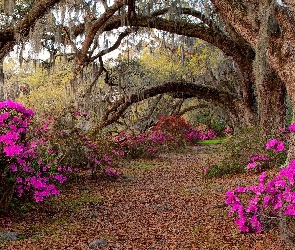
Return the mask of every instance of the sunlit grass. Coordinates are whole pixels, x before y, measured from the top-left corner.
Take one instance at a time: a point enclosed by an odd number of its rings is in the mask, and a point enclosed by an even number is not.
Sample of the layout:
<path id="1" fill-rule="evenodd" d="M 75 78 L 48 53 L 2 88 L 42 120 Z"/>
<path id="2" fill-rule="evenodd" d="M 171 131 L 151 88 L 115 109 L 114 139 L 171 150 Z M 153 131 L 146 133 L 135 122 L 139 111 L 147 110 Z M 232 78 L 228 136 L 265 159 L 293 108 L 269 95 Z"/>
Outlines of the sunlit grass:
<path id="1" fill-rule="evenodd" d="M 214 145 L 221 144 L 227 141 L 229 139 L 227 138 L 217 138 L 219 139 L 204 140 L 199 142 L 201 146 L 202 145 Z"/>

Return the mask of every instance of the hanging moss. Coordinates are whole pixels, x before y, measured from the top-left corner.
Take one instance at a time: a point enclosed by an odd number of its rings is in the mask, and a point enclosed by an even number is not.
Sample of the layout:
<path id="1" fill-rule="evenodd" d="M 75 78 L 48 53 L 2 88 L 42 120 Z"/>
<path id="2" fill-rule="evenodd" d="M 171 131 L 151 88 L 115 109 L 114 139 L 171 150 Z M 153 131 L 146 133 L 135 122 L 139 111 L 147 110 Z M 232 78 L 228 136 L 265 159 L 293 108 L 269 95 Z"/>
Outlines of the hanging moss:
<path id="1" fill-rule="evenodd" d="M 15 4 L 15 0 L 3 0 L 3 5 L 4 13 L 8 15 L 12 15 L 14 12 Z"/>

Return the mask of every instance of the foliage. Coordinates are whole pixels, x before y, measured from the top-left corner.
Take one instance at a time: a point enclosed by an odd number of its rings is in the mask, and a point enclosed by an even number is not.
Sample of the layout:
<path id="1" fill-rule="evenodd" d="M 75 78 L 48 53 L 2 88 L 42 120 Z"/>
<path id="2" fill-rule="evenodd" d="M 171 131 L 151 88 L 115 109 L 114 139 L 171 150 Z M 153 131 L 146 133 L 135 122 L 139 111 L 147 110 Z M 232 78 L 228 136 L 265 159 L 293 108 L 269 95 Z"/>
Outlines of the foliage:
<path id="1" fill-rule="evenodd" d="M 136 158 L 152 158 L 156 156 L 160 153 L 161 146 L 171 137 L 167 134 L 154 132 L 156 133 L 145 134 L 145 133 L 137 135 L 129 135 L 123 131 L 119 135 L 114 137 L 114 141 L 116 144 L 119 151 L 124 152 L 125 157 Z"/>
<path id="2" fill-rule="evenodd" d="M 232 136 L 224 143 L 220 146 L 219 153 L 222 159 L 219 163 L 215 163 L 207 162 L 209 167 L 207 173 L 206 177 L 219 177 L 228 174 L 242 173 L 246 171 L 246 165 L 255 163 L 260 166 L 260 171 L 270 168 L 279 166 L 285 162 L 286 156 L 286 152 L 282 151 L 278 154 L 275 155 L 272 151 L 265 149 L 265 142 L 263 138 L 261 138 L 261 132 L 259 128 L 245 128 L 236 133 Z M 269 159 L 267 162 L 258 157 L 260 156 L 264 156 Z M 258 171 L 257 167 L 254 171 Z M 282 133 L 280 131 L 278 135 Z"/>
<path id="3" fill-rule="evenodd" d="M 204 125 L 201 125 L 196 128 L 192 128 L 190 124 L 186 122 L 184 118 L 180 116 L 174 115 L 166 117 L 163 115 L 159 115 L 158 120 L 156 124 L 151 130 L 146 133 L 142 133 L 138 135 L 130 135 L 124 131 L 114 138 L 115 143 L 116 142 L 119 149 L 126 153 L 126 156 L 133 158 L 152 158 L 156 156 L 160 153 L 179 149 L 184 148 L 189 144 L 194 144 L 201 140 L 211 139 L 216 137 L 217 133 L 213 130 L 209 129 Z"/>
<path id="4" fill-rule="evenodd" d="M 261 233 L 267 224 L 267 218 L 278 218 L 282 221 L 286 221 L 285 216 L 295 216 L 295 193 L 294 189 L 295 167 L 295 160 L 293 159 L 286 168 L 281 169 L 278 175 L 274 178 L 266 183 L 267 174 L 264 171 L 259 178 L 259 184 L 255 186 L 239 187 L 226 193 L 226 203 L 230 208 L 229 216 L 237 215 L 236 223 L 242 232 L 252 232 Z M 281 138 L 271 140 L 266 143 L 266 149 L 274 152 L 275 153 L 280 153 L 286 150 L 285 145 Z M 262 156 L 256 156 L 251 158 L 252 162 L 248 163 L 247 168 L 249 169 L 253 168 L 261 170 L 263 163 L 261 162 L 268 162 L 269 158 Z M 295 124 L 291 124 L 288 129 L 286 136 L 295 131 Z M 245 199 L 240 199 L 241 193 L 246 195 Z M 279 132 L 285 132 L 285 129 L 280 129 Z M 281 230 L 286 231 L 286 228 L 281 228 Z M 282 223 L 283 227 L 285 227 L 285 223 Z"/>
<path id="5" fill-rule="evenodd" d="M 223 138 L 225 139 L 213 139 L 201 141 L 198 143 L 201 145 L 212 145 L 221 144 L 225 142 L 226 140 L 227 142 L 227 138 Z"/>
<path id="6" fill-rule="evenodd" d="M 158 132 L 162 131 L 163 132 L 167 134 L 169 134 L 169 145 L 173 146 L 173 144 L 178 147 L 185 147 L 186 144 L 189 138 L 187 137 L 188 133 L 191 129 L 190 123 L 189 125 L 184 118 L 180 116 L 174 115 L 166 117 L 163 115 L 158 115 L 158 120 L 154 128 L 153 127 L 153 131 Z M 171 147 L 169 146 L 167 145 L 167 148 Z"/>
<path id="7" fill-rule="evenodd" d="M 1 151 L 0 158 L 1 162 L 0 197 L 0 209 L 6 210 L 14 198 L 19 202 L 29 202 L 32 200 L 36 202 L 42 202 L 46 197 L 60 194 L 59 186 L 64 183 L 73 172 L 86 168 L 91 169 L 92 173 L 103 172 L 108 176 L 115 177 L 119 177 L 120 173 L 118 173 L 112 168 L 115 160 L 123 154 L 111 149 L 111 145 L 102 139 L 94 141 L 90 140 L 81 129 L 77 128 L 76 123 L 82 119 L 87 119 L 87 114 L 82 114 L 72 109 L 67 109 L 67 113 L 62 113 L 60 117 L 54 116 L 53 113 L 45 113 L 43 117 L 38 117 L 33 120 L 33 110 L 25 109 L 21 104 L 11 101 L 0 102 L 0 129 L 0 145 Z M 64 121 L 65 117 L 70 125 Z"/>
<path id="8" fill-rule="evenodd" d="M 37 202 L 43 201 L 44 197 L 59 194 L 58 183 L 62 184 L 67 179 L 63 172 L 73 172 L 70 167 L 54 165 L 54 152 L 42 137 L 37 138 L 29 136 L 29 128 L 34 114 L 32 110 L 26 109 L 20 104 L 10 101 L 0 102 L 1 122 L 1 132 L 0 141 L 1 153 L 0 157 L 1 161 L 0 198 L 0 209 L 8 210 L 7 209 L 14 196 L 21 200 L 33 199 Z"/>
<path id="9" fill-rule="evenodd" d="M 204 140 L 209 140 L 215 138 L 217 138 L 217 132 L 214 130 L 209 128 L 205 125 L 203 124 L 199 124 L 196 128 L 192 128 L 188 131 L 187 136 L 188 140 L 192 142 L 194 144 L 198 144 L 199 141 Z"/>
<path id="10" fill-rule="evenodd" d="M 57 153 L 56 160 L 59 164 L 71 166 L 73 168 L 79 170 L 90 169 L 93 175 L 94 174 L 104 171 L 107 175 L 114 170 L 108 170 L 111 166 L 116 165 L 117 159 L 125 153 L 123 152 L 118 152 L 113 149 L 113 144 L 111 139 L 101 134 L 97 134 L 94 138 L 89 138 L 84 130 L 90 117 L 87 112 L 81 112 L 72 106 L 70 106 L 57 113 L 53 110 L 45 114 L 36 124 L 41 123 L 47 119 L 46 130 L 37 132 L 42 133 L 34 136 L 41 136 L 46 139 L 53 149 L 54 147 Z"/>
<path id="11" fill-rule="evenodd" d="M 204 74 L 209 68 L 212 69 L 216 68 L 218 64 L 223 58 L 222 54 L 220 50 L 203 41 L 198 39 L 196 40 L 192 49 L 185 48 L 180 45 L 174 49 L 166 48 L 162 46 L 159 46 L 153 49 L 151 45 L 149 48 L 143 50 L 139 58 L 139 61 L 143 68 L 144 72 L 148 72 L 150 74 L 151 82 L 175 81 L 184 80 L 182 79 L 189 80 L 194 79 L 194 77 Z"/>
<path id="12" fill-rule="evenodd" d="M 8 85 L 12 84 L 16 82 L 21 86 L 27 86 L 28 90 L 27 93 L 21 90 L 19 96 L 15 96 L 16 100 L 20 102 L 24 105 L 33 109 L 37 114 L 41 114 L 49 112 L 53 109 L 57 112 L 61 112 L 64 107 L 68 101 L 67 96 L 65 92 L 65 84 L 68 82 L 72 75 L 71 70 L 72 64 L 63 60 L 57 61 L 55 63 L 55 67 L 53 67 L 49 70 L 44 69 L 41 65 L 36 65 L 36 67 L 33 66 L 32 63 L 24 64 L 21 69 L 19 69 L 20 72 L 16 73 L 13 71 L 8 73 L 13 75 L 10 78 L 7 82 Z M 9 65 L 5 66 L 9 68 Z"/>

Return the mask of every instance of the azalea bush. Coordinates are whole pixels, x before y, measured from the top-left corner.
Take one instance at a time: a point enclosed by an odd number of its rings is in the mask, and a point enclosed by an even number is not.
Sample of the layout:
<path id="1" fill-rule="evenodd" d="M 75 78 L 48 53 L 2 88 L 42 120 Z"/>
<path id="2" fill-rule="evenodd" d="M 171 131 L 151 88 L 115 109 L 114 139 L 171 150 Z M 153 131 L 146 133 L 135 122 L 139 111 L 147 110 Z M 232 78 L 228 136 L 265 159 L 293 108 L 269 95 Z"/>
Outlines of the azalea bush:
<path id="1" fill-rule="evenodd" d="M 157 118 L 159 119 L 155 127 L 146 133 L 135 135 L 122 131 L 119 135 L 114 137 L 113 140 L 117 145 L 117 149 L 126 152 L 125 157 L 136 158 L 154 158 L 160 153 L 164 151 L 168 151 L 185 145 L 186 137 L 186 129 L 190 127 L 183 118 L 176 116 L 166 117 L 161 115 Z"/>
<path id="2" fill-rule="evenodd" d="M 200 124 L 195 128 L 190 128 L 187 132 L 187 137 L 189 141 L 193 144 L 199 144 L 197 143 L 201 140 L 208 140 L 216 138 L 218 133 L 214 130 L 209 128 L 205 125 L 204 124 Z"/>
<path id="3" fill-rule="evenodd" d="M 45 197 L 59 194 L 58 184 L 64 183 L 67 179 L 63 172 L 73 171 L 70 167 L 54 165 L 54 153 L 42 138 L 29 137 L 29 131 L 34 115 L 32 110 L 24 108 L 21 104 L 9 100 L 0 103 L 0 158 L 1 162 L 0 171 L 0 210 L 6 210 L 15 196 L 20 200 L 32 199 L 37 202 L 43 201 Z"/>
<path id="4" fill-rule="evenodd" d="M 125 156 L 133 158 L 151 158 L 156 157 L 159 153 L 163 152 L 167 152 L 173 150 L 177 150 L 185 147 L 190 144 L 195 144 L 197 141 L 209 139 L 216 138 L 217 133 L 211 129 L 209 129 L 205 126 L 198 126 L 197 128 L 193 128 L 189 123 L 187 123 L 183 117 L 174 115 L 166 117 L 164 115 L 160 115 L 156 124 L 149 132 L 137 135 L 133 135 L 126 133 L 128 132 L 123 131 L 117 136 L 112 139 L 116 144 L 118 149 L 125 152 Z"/>
<path id="5" fill-rule="evenodd" d="M 62 121 L 51 113 L 44 114 L 43 117 L 34 117 L 34 112 L 18 103 L 10 101 L 0 102 L 0 210 L 7 210 L 12 201 L 25 203 L 33 201 L 36 202 L 41 202 L 46 198 L 53 195 L 59 195 L 61 186 L 68 178 L 72 176 L 78 171 L 82 169 L 88 169 L 95 173 L 99 171 L 107 176 L 117 177 L 121 175 L 113 169 L 116 161 L 124 152 L 113 150 L 107 140 L 101 138 L 94 140 L 89 139 L 82 130 L 77 127 L 76 123 L 81 115 L 79 112 L 71 112 L 67 119 L 72 125 L 68 125 Z"/>
<path id="6" fill-rule="evenodd" d="M 236 220 L 235 221 L 242 233 L 243 232 L 250 232 L 261 233 L 267 226 L 269 220 L 277 218 L 280 222 L 281 230 L 286 233 L 286 224 L 288 216 L 295 217 L 295 189 L 294 185 L 295 181 L 295 160 L 292 160 L 286 168 L 281 169 L 278 175 L 274 178 L 267 181 L 267 175 L 264 171 L 259 178 L 259 183 L 256 185 L 244 187 L 238 187 L 226 193 L 226 203 L 230 208 L 229 216 L 235 216 Z M 266 143 L 266 150 L 271 151 L 276 154 L 286 151 L 288 140 L 284 141 L 280 138 L 271 140 Z M 268 157 L 262 156 L 257 156 L 251 157 L 251 162 L 247 164 L 247 169 L 257 169 L 260 171 L 263 164 L 269 161 Z M 295 126 L 294 124 L 289 127 L 287 131 L 283 129 L 279 132 L 284 132 L 287 140 L 289 133 L 295 131 Z"/>
<path id="7" fill-rule="evenodd" d="M 133 158 L 133 159 L 138 158 L 152 158 L 156 157 L 159 153 L 163 151 L 164 148 L 170 140 L 171 136 L 170 134 L 158 130 L 149 133 L 145 133 L 137 135 L 130 135 L 123 131 L 119 135 L 114 137 L 113 140 L 116 144 L 117 151 L 123 156 Z"/>
<path id="8" fill-rule="evenodd" d="M 286 216 L 295 216 L 295 192 L 294 188 L 295 166 L 295 160 L 290 162 L 287 168 L 282 169 L 276 177 L 270 181 L 266 182 L 267 175 L 264 171 L 259 178 L 259 184 L 257 185 L 245 187 L 238 187 L 226 193 L 226 203 L 230 208 L 229 216 L 237 216 L 236 223 L 241 231 L 242 232 L 252 232 L 261 233 L 268 222 L 265 219 L 270 218 Z M 240 194 L 246 194 L 248 198 L 244 200 L 244 204 Z"/>
<path id="9" fill-rule="evenodd" d="M 99 173 L 104 173 L 108 176 L 106 169 L 115 166 L 124 152 L 118 152 L 113 148 L 115 144 L 113 143 L 111 139 L 101 134 L 96 134 L 95 137 L 90 138 L 85 131 L 81 128 L 81 122 L 88 122 L 88 114 L 82 112 L 78 109 L 73 107 L 68 107 L 68 108 L 59 113 L 50 112 L 48 113 L 44 113 L 42 118 L 34 124 L 35 130 L 34 136 L 44 138 L 53 149 L 56 154 L 56 163 L 69 166 L 76 170 L 90 170 L 94 176 Z"/>
<path id="10" fill-rule="evenodd" d="M 210 162 L 206 163 L 211 167 L 206 167 L 206 177 L 210 178 L 213 177 L 220 177 L 224 175 L 231 174 L 243 173 L 247 171 L 263 171 L 267 169 L 279 166 L 284 164 L 287 155 L 286 150 L 280 150 L 281 145 L 275 144 L 275 141 L 270 142 L 269 147 L 265 147 L 265 142 L 263 138 L 261 138 L 261 130 L 258 128 L 246 128 L 241 130 L 231 137 L 224 143 L 221 146 L 218 150 L 217 154 L 221 160 L 218 162 Z M 288 148 L 288 136 L 286 137 L 287 133 L 281 129 L 276 132 L 279 139 L 278 142 L 284 142 L 285 147 Z M 269 150 L 271 143 L 274 143 L 275 150 Z"/>
<path id="11" fill-rule="evenodd" d="M 162 115 L 158 117 L 158 121 L 154 129 L 154 130 L 158 130 L 163 131 L 171 135 L 171 138 L 173 138 L 175 144 L 179 146 L 180 145 L 184 146 L 188 144 L 197 144 L 201 140 L 208 140 L 212 139 L 217 138 L 218 133 L 204 124 L 200 124 L 196 127 L 192 127 L 183 117 L 174 115 L 167 117 Z"/>
<path id="12" fill-rule="evenodd" d="M 170 136 L 166 136 L 166 146 L 169 150 L 170 149 L 181 147 L 185 147 L 188 141 L 188 134 L 192 129 L 191 125 L 188 123 L 186 121 L 183 117 L 175 115 L 170 116 L 166 117 L 163 115 L 158 115 L 158 120 L 153 130 L 154 133 L 164 133 Z"/>

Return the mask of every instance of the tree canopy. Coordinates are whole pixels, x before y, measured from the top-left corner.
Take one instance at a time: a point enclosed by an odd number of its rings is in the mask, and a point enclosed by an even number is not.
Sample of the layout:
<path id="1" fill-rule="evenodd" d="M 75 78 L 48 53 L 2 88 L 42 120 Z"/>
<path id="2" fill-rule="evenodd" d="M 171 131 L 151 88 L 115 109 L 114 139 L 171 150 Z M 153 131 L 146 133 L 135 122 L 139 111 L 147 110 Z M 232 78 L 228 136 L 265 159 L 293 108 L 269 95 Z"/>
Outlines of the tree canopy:
<path id="1" fill-rule="evenodd" d="M 0 58 L 4 58 L 16 45 L 21 63 L 24 59 L 32 59 L 38 61 L 39 52 L 46 49 L 50 55 L 50 59 L 46 62 L 49 66 L 54 64 L 56 58 L 62 55 L 68 60 L 73 61 L 72 78 L 67 82 L 66 87 L 68 95 L 79 106 L 85 96 L 89 97 L 89 90 L 93 91 L 93 87 L 103 74 L 107 84 L 112 85 L 105 64 L 105 56 L 119 47 L 128 49 L 127 65 L 131 58 L 131 47 L 141 50 L 144 43 L 148 43 L 151 35 L 158 36 L 157 42 L 184 56 L 191 51 L 195 43 L 190 38 L 196 38 L 201 39 L 218 48 L 233 59 L 235 71 L 238 78 L 239 95 L 245 110 L 245 125 L 253 125 L 260 124 L 267 131 L 284 124 L 285 120 L 285 101 L 286 87 L 292 104 L 294 104 L 293 75 L 294 61 L 292 56 L 294 48 L 293 43 L 294 32 L 291 28 L 294 17 L 294 7 L 290 1 L 227 1 L 147 1 L 121 0 L 107 2 L 105 1 L 83 0 L 67 1 L 59 0 L 44 0 L 40 1 L 2 1 L 3 11 L 1 17 L 0 50 Z M 25 49 L 25 44 L 29 44 L 30 56 L 26 58 L 22 54 Z M 92 68 L 92 81 L 85 81 L 85 72 L 89 72 Z M 191 65 L 201 62 L 203 58 L 197 58 Z M 162 68 L 169 66 L 161 64 Z M 124 80 L 129 81 L 127 76 Z"/>

